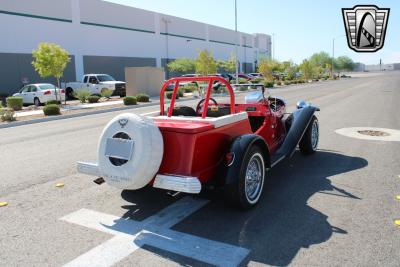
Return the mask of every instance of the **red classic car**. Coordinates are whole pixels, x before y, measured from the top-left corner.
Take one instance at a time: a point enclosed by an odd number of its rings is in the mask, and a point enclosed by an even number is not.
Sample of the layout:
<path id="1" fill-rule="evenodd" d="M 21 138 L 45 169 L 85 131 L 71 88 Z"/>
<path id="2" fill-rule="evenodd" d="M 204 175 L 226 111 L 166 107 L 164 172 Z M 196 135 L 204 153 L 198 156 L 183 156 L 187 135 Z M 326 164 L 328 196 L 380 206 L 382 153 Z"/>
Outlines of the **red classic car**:
<path id="1" fill-rule="evenodd" d="M 149 184 L 154 187 L 174 191 L 196 194 L 209 185 L 224 187 L 227 197 L 243 209 L 251 208 L 257 203 L 261 195 L 267 170 L 285 158 L 293 154 L 297 146 L 303 154 L 311 154 L 316 151 L 319 137 L 319 123 L 314 113 L 320 109 L 302 101 L 298 103 L 297 110 L 290 114 L 286 113 L 286 106 L 283 99 L 264 96 L 264 87 L 257 91 L 253 91 L 246 95 L 244 103 L 236 103 L 234 91 L 226 80 L 216 76 L 209 77 L 185 77 L 173 78 L 165 82 L 160 93 L 160 111 L 142 115 L 138 115 L 129 113 L 118 115 L 107 124 L 100 138 L 98 153 L 98 162 L 90 163 L 78 162 L 78 172 L 102 177 L 109 185 L 124 189 L 139 189 Z M 196 109 L 188 106 L 175 105 L 180 82 L 202 82 L 208 84 L 204 99 L 199 100 Z M 219 103 L 211 97 L 212 85 L 216 81 L 224 85 L 229 93 L 229 103 Z M 168 109 L 165 110 L 165 93 L 167 86 L 174 84 L 172 96 Z"/>

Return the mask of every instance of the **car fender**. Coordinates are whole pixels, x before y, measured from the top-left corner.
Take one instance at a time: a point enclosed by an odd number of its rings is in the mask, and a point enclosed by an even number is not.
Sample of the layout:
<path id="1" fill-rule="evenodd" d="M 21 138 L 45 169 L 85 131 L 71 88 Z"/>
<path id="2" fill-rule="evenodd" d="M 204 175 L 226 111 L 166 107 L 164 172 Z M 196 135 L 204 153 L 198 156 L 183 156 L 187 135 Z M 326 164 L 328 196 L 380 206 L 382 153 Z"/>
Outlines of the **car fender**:
<path id="1" fill-rule="evenodd" d="M 286 124 L 286 127 L 288 127 L 286 136 L 284 141 L 274 156 L 278 155 L 281 157 L 288 157 L 292 156 L 297 146 L 304 134 L 310 122 L 314 115 L 315 111 L 320 109 L 314 106 L 308 105 L 293 112 L 291 116 L 291 121 L 290 125 Z"/>
<path id="2" fill-rule="evenodd" d="M 242 166 L 242 162 L 249 148 L 254 144 L 256 144 L 260 146 L 264 152 L 264 156 L 266 168 L 270 168 L 270 157 L 269 150 L 268 146 L 262 137 L 254 134 L 246 134 L 238 137 L 234 140 L 230 148 L 230 152 L 234 153 L 233 161 L 229 167 L 228 165 L 225 180 L 225 184 L 231 184 L 237 182 L 239 178 L 240 171 Z"/>

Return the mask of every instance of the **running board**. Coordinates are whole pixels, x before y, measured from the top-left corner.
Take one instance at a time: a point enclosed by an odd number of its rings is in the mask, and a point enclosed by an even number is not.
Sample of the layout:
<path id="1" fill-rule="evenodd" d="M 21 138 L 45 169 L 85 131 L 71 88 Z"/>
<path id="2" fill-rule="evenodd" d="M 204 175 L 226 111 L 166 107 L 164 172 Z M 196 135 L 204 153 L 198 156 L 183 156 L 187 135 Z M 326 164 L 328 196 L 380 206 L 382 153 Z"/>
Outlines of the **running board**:
<path id="1" fill-rule="evenodd" d="M 273 167 L 286 158 L 286 156 L 282 154 L 274 154 L 273 156 L 272 154 L 271 161 L 271 168 Z"/>

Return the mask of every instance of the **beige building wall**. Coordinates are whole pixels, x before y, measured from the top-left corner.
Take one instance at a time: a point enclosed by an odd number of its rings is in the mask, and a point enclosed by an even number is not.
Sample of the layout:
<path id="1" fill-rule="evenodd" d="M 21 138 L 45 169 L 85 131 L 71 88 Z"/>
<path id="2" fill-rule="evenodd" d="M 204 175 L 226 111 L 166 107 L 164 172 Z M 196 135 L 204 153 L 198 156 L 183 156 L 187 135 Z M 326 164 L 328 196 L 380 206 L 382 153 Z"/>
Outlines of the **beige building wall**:
<path id="1" fill-rule="evenodd" d="M 151 96 L 155 96 L 159 95 L 159 93 L 163 84 L 165 75 L 163 68 L 149 67 L 126 67 L 125 70 L 126 92 L 126 96 L 133 96 L 139 93 L 145 93 Z"/>

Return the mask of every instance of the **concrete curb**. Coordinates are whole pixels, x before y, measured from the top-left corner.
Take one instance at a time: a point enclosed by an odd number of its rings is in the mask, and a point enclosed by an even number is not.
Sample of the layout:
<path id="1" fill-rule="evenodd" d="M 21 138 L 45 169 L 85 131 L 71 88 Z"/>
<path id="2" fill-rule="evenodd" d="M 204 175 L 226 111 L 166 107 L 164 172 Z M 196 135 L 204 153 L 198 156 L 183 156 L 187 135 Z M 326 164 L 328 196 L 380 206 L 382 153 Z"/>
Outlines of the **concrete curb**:
<path id="1" fill-rule="evenodd" d="M 51 116 L 43 118 L 21 121 L 12 122 L 5 124 L 0 124 L 0 129 L 8 128 L 26 125 L 40 123 L 50 121 L 60 120 L 79 117 L 99 114 L 118 111 L 134 109 L 146 107 L 159 105 L 159 102 L 149 102 L 151 103 L 147 103 L 139 105 L 128 106 L 118 107 L 107 109 L 91 111 L 73 114 L 56 116 Z M 189 99 L 177 99 L 176 102 L 179 102 L 188 101 L 196 99 L 197 98 L 191 98 Z"/>

